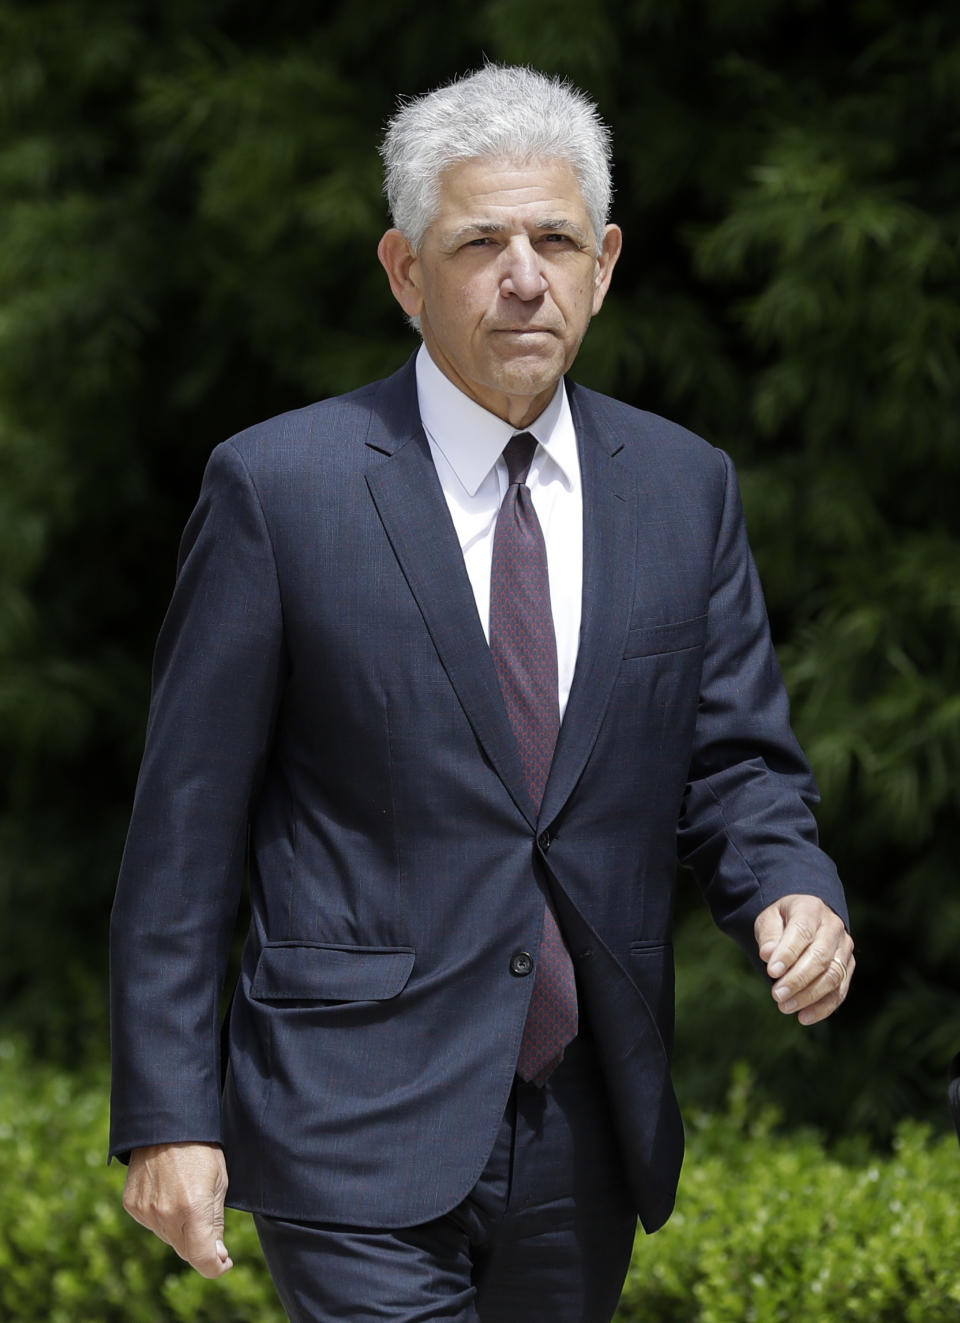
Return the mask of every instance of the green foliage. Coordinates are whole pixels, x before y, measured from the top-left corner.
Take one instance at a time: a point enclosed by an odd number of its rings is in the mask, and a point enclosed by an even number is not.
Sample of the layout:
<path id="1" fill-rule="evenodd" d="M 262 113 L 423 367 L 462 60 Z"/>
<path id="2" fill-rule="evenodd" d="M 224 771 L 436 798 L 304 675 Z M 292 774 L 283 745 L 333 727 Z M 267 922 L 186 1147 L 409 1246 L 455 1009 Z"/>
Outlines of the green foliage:
<path id="1" fill-rule="evenodd" d="M 806 1028 L 781 1013 L 772 1001 L 767 980 L 749 971 L 742 955 L 729 943 L 719 943 L 709 917 L 697 906 L 680 924 L 677 940 L 685 954 L 678 963 L 675 1073 L 678 1095 L 684 1111 L 710 1109 L 724 1096 L 732 1058 L 749 1061 L 755 1076 L 754 1096 L 774 1105 L 789 1126 L 812 1124 L 834 1133 L 890 1136 L 889 1117 L 923 1117 L 940 1130 L 948 1123 L 945 1064 L 957 1050 L 956 992 L 945 980 L 923 979 L 906 969 L 894 973 L 880 1013 L 870 1018 L 856 1003 L 865 995 L 855 991 L 853 1007 L 817 1026 Z M 863 1024 L 859 1031 L 848 1022 L 859 1009 Z M 953 902 L 946 900 L 944 907 L 947 930 Z M 939 950 L 930 957 L 946 962 Z M 837 1111 L 845 1108 L 840 1125 Z"/>
<path id="2" fill-rule="evenodd" d="M 960 1019 L 960 905 L 953 900 L 960 831 L 960 559 L 955 510 L 960 462 L 957 143 L 960 22 L 953 5 L 874 0 L 839 7 L 824 0 L 605 5 L 449 2 L 442 13 L 401 0 L 274 2 L 268 25 L 250 0 L 0 0 L 0 911 L 0 992 L 7 1014 L 41 1049 L 62 1059 L 103 1049 L 103 934 L 143 730 L 150 649 L 170 585 L 176 544 L 210 446 L 242 425 L 390 371 L 413 347 L 372 254 L 385 221 L 374 145 L 397 94 L 428 88 L 492 56 L 567 74 L 594 94 L 616 133 L 616 213 L 627 239 L 610 298 L 580 354 L 580 379 L 687 424 L 730 450 L 742 473 L 747 509 L 797 722 L 825 792 L 822 822 L 853 899 L 859 968 L 853 994 L 837 1026 L 803 1035 L 768 1008 L 764 986 L 682 906 L 679 1059 L 689 1097 L 717 1102 L 732 1061 L 747 1050 L 786 1113 L 889 1135 L 906 1111 L 942 1116 L 942 1077 Z"/>
<path id="3" fill-rule="evenodd" d="M 891 1156 L 879 1157 L 863 1145 L 830 1152 L 812 1132 L 783 1136 L 772 1113 L 759 1108 L 747 1074 L 739 1072 L 722 1115 L 696 1114 L 688 1127 L 688 1151 L 676 1215 L 654 1238 L 639 1236 L 618 1316 L 619 1323 L 788 1323 L 801 1318 L 833 1323 L 953 1323 L 960 1315 L 960 1278 L 951 1249 L 960 1234 L 960 1207 L 956 1198 L 957 1148 L 954 1139 L 934 1141 L 921 1126 L 901 1126 Z M 0 1318 L 72 1323 L 281 1323 L 284 1317 L 264 1267 L 251 1218 L 227 1210 L 226 1239 L 236 1266 L 219 1281 L 204 1281 L 121 1210 L 122 1170 L 104 1165 L 107 1120 L 105 1079 L 99 1070 L 82 1080 L 34 1063 L 9 1041 L 0 1040 Z"/>
<path id="4" fill-rule="evenodd" d="M 187 1268 L 168 1248 L 125 1215 L 120 1202 L 123 1183 L 121 1168 L 106 1166 L 106 1084 L 102 1071 L 83 1081 L 32 1062 L 8 1040 L 0 1040 L 0 1319 L 42 1319 L 52 1323 L 221 1323 L 282 1323 L 285 1318 L 264 1268 L 252 1218 L 228 1212 L 226 1235 L 236 1265 L 222 1282 L 208 1282 Z"/>
<path id="5" fill-rule="evenodd" d="M 932 1142 L 924 1127 L 905 1122 L 898 1131 L 892 1157 L 881 1159 L 866 1152 L 829 1154 L 815 1134 L 778 1135 L 771 1114 L 758 1111 L 743 1072 L 734 1085 L 727 1116 L 699 1115 L 689 1129 L 689 1151 L 676 1212 L 666 1228 L 648 1241 L 639 1236 L 617 1319 L 619 1323 L 745 1323 L 789 1323 L 802 1318 L 830 1323 L 953 1323 L 960 1315 L 960 1274 L 949 1248 L 960 1230 L 960 1213 L 955 1196 L 956 1141 Z"/>

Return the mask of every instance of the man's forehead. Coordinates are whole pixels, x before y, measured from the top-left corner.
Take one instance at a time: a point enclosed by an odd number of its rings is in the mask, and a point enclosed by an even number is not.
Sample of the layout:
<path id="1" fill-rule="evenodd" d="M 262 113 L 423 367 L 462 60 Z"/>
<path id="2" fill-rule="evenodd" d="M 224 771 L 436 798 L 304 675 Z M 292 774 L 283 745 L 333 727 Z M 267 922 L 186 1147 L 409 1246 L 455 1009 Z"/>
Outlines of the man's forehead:
<path id="1" fill-rule="evenodd" d="M 492 233 L 516 214 L 523 214 L 525 223 L 533 222 L 543 228 L 582 227 L 589 215 L 579 182 L 569 162 L 555 159 L 525 158 L 471 158 L 451 164 L 440 177 L 438 193 L 439 219 L 459 227 L 484 226 L 484 233 Z"/>

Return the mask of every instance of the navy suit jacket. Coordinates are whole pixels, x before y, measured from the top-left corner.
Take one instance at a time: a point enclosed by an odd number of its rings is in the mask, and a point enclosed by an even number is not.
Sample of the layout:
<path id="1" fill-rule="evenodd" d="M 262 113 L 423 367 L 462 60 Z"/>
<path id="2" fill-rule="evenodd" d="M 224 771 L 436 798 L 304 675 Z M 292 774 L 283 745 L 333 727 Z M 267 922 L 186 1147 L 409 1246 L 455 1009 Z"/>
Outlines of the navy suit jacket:
<path id="1" fill-rule="evenodd" d="M 220 1141 L 227 1151 L 231 1205 L 290 1218 L 385 1227 L 416 1224 L 455 1207 L 481 1175 L 509 1096 L 533 979 L 511 974 L 511 955 L 539 949 L 543 887 L 551 888 L 577 969 L 582 1008 L 596 1040 L 628 1178 L 643 1225 L 655 1230 L 672 1209 L 684 1141 L 669 1072 L 673 1017 L 672 904 L 677 857 L 693 866 L 719 924 L 750 950 L 755 915 L 785 893 L 809 892 L 845 914 L 834 866 L 817 847 L 811 775 L 793 736 L 730 460 L 675 424 L 567 383 L 581 456 L 584 505 L 584 605 L 577 668 L 540 813 L 531 805 L 466 570 L 420 422 L 411 363 L 389 379 L 254 427 L 215 449 L 183 541 L 175 594 L 159 640 L 146 748 L 112 922 L 114 1083 L 111 1152 L 172 1140 Z M 222 1079 L 219 999 L 247 861 L 253 918 L 230 1014 Z"/>

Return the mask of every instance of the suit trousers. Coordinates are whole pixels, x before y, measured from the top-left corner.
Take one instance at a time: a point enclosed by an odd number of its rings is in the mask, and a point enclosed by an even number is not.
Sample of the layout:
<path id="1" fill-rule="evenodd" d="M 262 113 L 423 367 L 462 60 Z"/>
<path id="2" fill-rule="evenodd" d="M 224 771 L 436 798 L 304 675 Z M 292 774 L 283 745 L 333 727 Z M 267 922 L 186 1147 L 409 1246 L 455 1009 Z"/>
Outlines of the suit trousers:
<path id="1" fill-rule="evenodd" d="M 478 1183 L 463 1202 L 445 1215 L 413 1228 L 383 1230 L 334 1225 L 295 1223 L 257 1214 L 256 1223 L 266 1261 L 291 1323 L 317 1323 L 348 1319 L 353 1323 L 479 1323 L 608 1323 L 616 1308 L 629 1263 L 637 1217 L 626 1186 L 592 1041 L 580 1036 L 542 1089 L 517 1079 L 493 1150 Z"/>

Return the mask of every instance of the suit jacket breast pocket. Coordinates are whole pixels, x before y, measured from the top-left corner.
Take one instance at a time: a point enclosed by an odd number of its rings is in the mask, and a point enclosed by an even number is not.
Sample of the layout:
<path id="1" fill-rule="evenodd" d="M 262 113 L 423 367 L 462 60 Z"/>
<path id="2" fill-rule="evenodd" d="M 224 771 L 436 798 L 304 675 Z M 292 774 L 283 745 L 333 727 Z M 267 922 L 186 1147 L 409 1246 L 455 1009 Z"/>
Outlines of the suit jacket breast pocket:
<path id="1" fill-rule="evenodd" d="M 706 637 L 707 615 L 668 624 L 636 627 L 629 630 L 624 651 L 624 660 L 635 658 L 680 652 L 702 647 Z"/>
<path id="2" fill-rule="evenodd" d="M 330 944 L 285 942 L 267 944 L 261 951 L 251 987 L 251 996 L 258 1001 L 270 1002 L 327 1003 L 372 1002 L 389 1000 L 399 995 L 409 979 L 415 960 L 414 949 L 405 947 L 356 947 Z"/>

